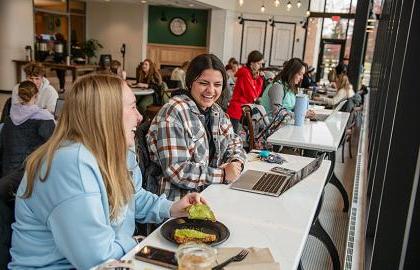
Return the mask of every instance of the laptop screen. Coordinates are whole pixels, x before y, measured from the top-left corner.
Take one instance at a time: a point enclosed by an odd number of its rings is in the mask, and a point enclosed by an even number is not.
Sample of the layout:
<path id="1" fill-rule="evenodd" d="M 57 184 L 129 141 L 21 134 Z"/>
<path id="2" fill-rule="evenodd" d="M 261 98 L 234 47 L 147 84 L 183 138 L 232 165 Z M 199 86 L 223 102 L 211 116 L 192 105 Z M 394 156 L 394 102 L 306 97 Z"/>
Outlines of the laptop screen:
<path id="1" fill-rule="evenodd" d="M 319 168 L 326 154 L 324 153 L 323 153 L 310 163 L 299 171 L 298 173 L 300 173 L 299 178 L 302 179 L 303 179 Z"/>
<path id="2" fill-rule="evenodd" d="M 59 119 L 64 103 L 64 99 L 60 99 L 61 98 L 57 99 L 57 100 L 54 113 L 54 117 L 56 120 Z"/>

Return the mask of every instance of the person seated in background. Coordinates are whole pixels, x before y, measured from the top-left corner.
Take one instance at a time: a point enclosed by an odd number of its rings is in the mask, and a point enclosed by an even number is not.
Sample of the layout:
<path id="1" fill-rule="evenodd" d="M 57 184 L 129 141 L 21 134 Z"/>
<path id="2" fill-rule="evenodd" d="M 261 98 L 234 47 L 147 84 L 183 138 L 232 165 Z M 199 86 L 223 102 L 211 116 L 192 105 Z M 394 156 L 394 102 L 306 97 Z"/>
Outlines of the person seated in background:
<path id="1" fill-rule="evenodd" d="M 110 72 L 115 75 L 116 75 L 124 80 L 126 80 L 126 71 L 123 70 L 122 67 L 121 63 L 117 60 L 112 60 L 111 63 L 110 68 Z"/>
<path id="2" fill-rule="evenodd" d="M 231 67 L 226 71 L 228 77 L 226 89 L 222 92 L 221 96 L 217 102 L 222 108 L 225 112 L 227 110 L 228 106 L 233 94 L 233 90 L 235 83 L 236 79 L 235 75 L 239 68 L 239 63 L 235 60 L 237 59 L 233 59 L 230 65 L 227 66 Z"/>
<path id="3" fill-rule="evenodd" d="M 335 83 L 337 79 L 337 75 L 336 70 L 335 68 L 332 68 L 329 72 L 327 76 L 328 80 L 330 84 L 329 86 L 332 88 L 336 89 L 336 85 Z M 324 88 L 326 87 L 324 83 Z"/>
<path id="4" fill-rule="evenodd" d="M 273 79 L 273 83 L 267 86 L 267 88 L 260 99 L 260 103 L 263 105 L 267 112 L 271 112 L 271 114 L 275 114 L 281 106 L 284 108 L 293 116 L 294 109 L 296 100 L 296 95 L 298 92 L 298 88 L 300 84 L 305 73 L 305 64 L 301 59 L 297 58 L 292 58 L 285 63 L 283 68 L 281 72 Z M 314 113 L 312 110 L 307 110 L 307 117 L 313 117 Z"/>
<path id="5" fill-rule="evenodd" d="M 140 63 L 138 71 L 136 75 L 136 86 L 141 88 L 156 89 L 154 90 L 159 89 L 162 83 L 162 79 L 160 74 L 157 69 L 155 64 L 150 59 L 146 59 L 141 63 Z"/>
<path id="6" fill-rule="evenodd" d="M 24 71 L 26 75 L 26 79 L 34 83 L 37 87 L 39 92 L 38 97 L 36 103 L 41 109 L 46 109 L 53 114 L 55 110 L 56 103 L 58 98 L 58 94 L 56 90 L 53 86 L 51 86 L 49 81 L 44 77 L 46 72 L 44 66 L 39 63 L 31 62 L 24 66 Z M 17 84 L 12 91 L 12 104 L 16 104 L 20 103 L 18 94 L 18 90 L 19 84 Z"/>
<path id="7" fill-rule="evenodd" d="M 345 68 L 337 66 L 336 69 L 336 74 L 338 74 L 335 81 L 336 88 L 338 89 L 334 97 L 331 98 L 322 96 L 314 96 L 313 99 L 316 100 L 321 101 L 328 105 L 334 106 L 341 102 L 342 100 L 352 98 L 355 94 L 355 93 L 347 75 L 347 70 L 346 66 Z"/>
<path id="8" fill-rule="evenodd" d="M 231 120 L 235 132 L 239 132 L 240 121 L 242 114 L 242 105 L 255 102 L 261 94 L 264 81 L 263 77 L 264 75 L 261 69 L 263 65 L 263 54 L 256 50 L 249 53 L 246 65 L 240 68 L 236 74 L 237 79 L 234 87 L 233 94 L 228 107 L 227 112 Z"/>
<path id="9" fill-rule="evenodd" d="M 26 157 L 41 145 L 46 142 L 53 132 L 55 127 L 54 116 L 47 110 L 35 105 L 39 94 L 37 86 L 31 81 L 24 81 L 18 85 L 18 95 L 19 103 L 12 104 L 10 114 L 6 119 L 0 135 L 0 145 L 1 175 L 4 176 L 21 167 Z"/>
<path id="10" fill-rule="evenodd" d="M 146 138 L 151 160 L 160 165 L 162 172 L 158 186 L 159 194 L 164 193 L 171 199 L 177 198 L 189 192 L 195 191 L 200 192 L 210 184 L 227 184 L 236 180 L 239 176 L 246 158 L 241 139 L 234 132 L 229 119 L 219 105 L 215 103 L 226 87 L 227 75 L 222 63 L 214 54 L 202 54 L 192 60 L 186 74 L 186 94 L 173 97 L 162 108 L 153 120 Z"/>
<path id="11" fill-rule="evenodd" d="M 67 51 L 66 46 L 67 43 L 65 39 L 63 34 L 59 32 L 55 34 L 55 43 L 54 62 L 56 63 L 63 64 L 65 63 L 65 59 L 67 55 Z M 66 70 L 64 69 L 55 69 L 56 71 L 57 77 L 59 80 L 59 92 L 64 94 L 65 90 L 65 80 Z"/>
<path id="12" fill-rule="evenodd" d="M 236 78 L 235 76 L 237 72 L 239 69 L 239 62 L 235 59 L 233 59 L 228 66 L 230 68 L 226 69 L 226 72 L 228 76 L 228 84 L 229 82 L 233 84 L 234 84 L 236 80 Z"/>
<path id="13" fill-rule="evenodd" d="M 12 226 L 13 231 L 11 253 L 12 259 L 8 269 L 25 269 L 29 268 L 48 269 L 88 269 L 111 259 L 119 259 L 136 246 L 136 241 L 132 238 L 136 220 L 140 222 L 160 222 L 169 217 L 187 216 L 185 208 L 195 203 L 206 203 L 197 193 L 189 194 L 176 202 L 169 201 L 163 196 L 158 196 L 142 189 L 142 179 L 134 151 L 134 132 L 142 117 L 136 109 L 136 98 L 126 82 L 116 76 L 104 74 L 91 74 L 79 78 L 67 94 L 60 120 L 51 138 L 43 145 L 30 155 L 26 163 L 26 171 L 17 192 L 15 207 L 16 222 Z"/>
<path id="14" fill-rule="evenodd" d="M 145 96 L 141 98 L 137 105 L 141 111 L 141 112 L 145 112 L 146 109 L 150 104 L 161 105 L 163 102 L 162 98 L 163 96 L 162 92 L 163 90 L 162 78 L 155 65 L 150 59 L 145 59 L 139 66 L 137 69 L 136 80 L 136 84 L 132 85 L 132 87 L 136 87 L 148 89 L 152 89 L 156 92 L 151 96 Z"/>
<path id="15" fill-rule="evenodd" d="M 309 66 L 305 63 L 306 72 L 305 73 L 302 80 L 301 87 L 304 88 L 316 87 L 317 85 L 314 79 L 313 78 L 313 72 L 315 69 L 313 68 L 315 67 Z"/>
<path id="16" fill-rule="evenodd" d="M 186 88 L 185 81 L 185 73 L 187 69 L 190 62 L 191 61 L 184 61 L 181 66 L 174 69 L 171 74 L 171 80 L 180 81 L 182 89 L 184 89 Z"/>
<path id="17" fill-rule="evenodd" d="M 232 69 L 232 66 L 234 62 L 238 62 L 235 57 L 231 57 L 228 61 L 227 65 L 225 67 L 226 70 Z"/>

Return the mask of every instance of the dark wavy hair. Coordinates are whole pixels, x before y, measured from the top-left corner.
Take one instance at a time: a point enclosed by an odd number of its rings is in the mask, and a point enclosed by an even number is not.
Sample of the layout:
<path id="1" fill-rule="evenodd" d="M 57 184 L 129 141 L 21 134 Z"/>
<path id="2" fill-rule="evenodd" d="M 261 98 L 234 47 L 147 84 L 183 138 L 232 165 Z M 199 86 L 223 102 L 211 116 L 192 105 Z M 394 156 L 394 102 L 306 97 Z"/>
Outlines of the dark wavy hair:
<path id="1" fill-rule="evenodd" d="M 296 74 L 299 73 L 303 66 L 304 67 L 306 71 L 306 66 L 305 64 L 301 59 L 297 58 L 292 58 L 285 63 L 283 68 L 281 72 L 277 74 L 273 81 L 276 81 L 280 80 L 284 83 L 286 83 L 288 87 L 294 91 L 296 94 L 297 92 L 297 86 L 293 83 L 293 79 Z"/>
<path id="2" fill-rule="evenodd" d="M 257 50 L 253 50 L 255 51 L 251 51 L 248 56 L 246 65 L 247 65 L 249 68 L 252 62 L 257 62 L 261 61 L 264 57 L 262 53 Z"/>
<path id="3" fill-rule="evenodd" d="M 192 87 L 193 82 L 198 79 L 205 70 L 210 69 L 216 70 L 220 71 L 223 77 L 223 86 L 222 90 L 226 89 L 227 83 L 227 76 L 225 68 L 222 62 L 218 57 L 213 54 L 202 54 L 195 57 L 190 63 L 186 72 L 186 77 L 185 79 L 187 90 L 190 91 Z"/>

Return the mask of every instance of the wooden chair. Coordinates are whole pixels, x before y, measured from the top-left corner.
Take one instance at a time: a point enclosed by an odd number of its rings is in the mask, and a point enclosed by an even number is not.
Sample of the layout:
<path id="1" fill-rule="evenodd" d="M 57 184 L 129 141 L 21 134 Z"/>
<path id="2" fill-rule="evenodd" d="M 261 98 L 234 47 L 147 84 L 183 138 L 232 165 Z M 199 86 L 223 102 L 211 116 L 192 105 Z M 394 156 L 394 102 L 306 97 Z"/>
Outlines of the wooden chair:
<path id="1" fill-rule="evenodd" d="M 348 146 L 349 156 L 352 160 L 352 151 L 351 153 L 352 145 L 352 135 L 354 132 L 356 127 L 357 119 L 357 114 L 363 111 L 363 105 L 357 107 L 354 107 L 352 110 L 350 114 L 350 118 L 351 122 L 350 123 L 346 128 L 342 145 L 342 163 L 344 163 L 344 158 L 345 146 L 346 142 L 348 142 Z"/>
<path id="2" fill-rule="evenodd" d="M 242 126 L 243 130 L 245 126 L 246 125 L 249 132 L 248 137 L 249 138 L 248 143 L 248 147 L 249 147 L 248 151 L 255 149 L 255 141 L 254 126 L 251 115 L 251 111 L 250 107 L 244 106 L 243 108 L 242 106 L 243 113 Z"/>
<path id="3" fill-rule="evenodd" d="M 146 107 L 144 118 L 145 116 L 145 120 L 150 121 L 154 120 L 153 119 L 162 107 L 162 105 L 155 105 L 153 104 Z"/>

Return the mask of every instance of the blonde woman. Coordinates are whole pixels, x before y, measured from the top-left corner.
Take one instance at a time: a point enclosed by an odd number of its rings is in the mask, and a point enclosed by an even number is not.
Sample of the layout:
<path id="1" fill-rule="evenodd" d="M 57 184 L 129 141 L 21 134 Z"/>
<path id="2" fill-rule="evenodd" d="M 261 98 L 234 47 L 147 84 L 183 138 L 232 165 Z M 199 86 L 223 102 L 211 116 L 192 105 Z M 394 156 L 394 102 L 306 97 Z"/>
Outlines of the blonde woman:
<path id="1" fill-rule="evenodd" d="M 119 259 L 137 244 L 132 238 L 136 219 L 140 222 L 162 222 L 165 218 L 186 215 L 185 208 L 193 203 L 204 202 L 197 193 L 189 194 L 175 203 L 146 191 L 142 187 L 141 175 L 134 153 L 131 149 L 134 145 L 134 132 L 142 117 L 136 108 L 134 95 L 125 82 L 116 76 L 96 74 L 80 78 L 67 94 L 60 120 L 50 140 L 39 148 L 28 158 L 25 175 L 18 190 L 16 200 L 16 221 L 12 226 L 13 230 L 10 269 L 40 268 L 45 269 L 88 269 L 111 258 Z"/>
<path id="2" fill-rule="evenodd" d="M 328 105 L 334 106 L 341 102 L 342 100 L 350 98 L 355 94 L 351 84 L 350 84 L 348 76 L 344 73 L 338 75 L 336 81 L 335 81 L 337 89 L 338 89 L 336 94 L 335 96 L 331 98 L 325 97 L 321 97 L 317 96 L 312 99 L 317 100 L 318 100 L 323 102 Z"/>

